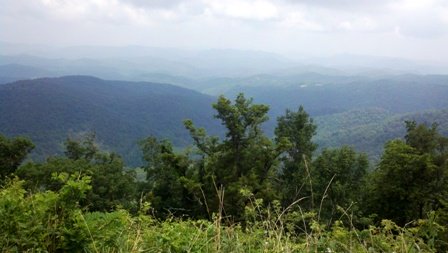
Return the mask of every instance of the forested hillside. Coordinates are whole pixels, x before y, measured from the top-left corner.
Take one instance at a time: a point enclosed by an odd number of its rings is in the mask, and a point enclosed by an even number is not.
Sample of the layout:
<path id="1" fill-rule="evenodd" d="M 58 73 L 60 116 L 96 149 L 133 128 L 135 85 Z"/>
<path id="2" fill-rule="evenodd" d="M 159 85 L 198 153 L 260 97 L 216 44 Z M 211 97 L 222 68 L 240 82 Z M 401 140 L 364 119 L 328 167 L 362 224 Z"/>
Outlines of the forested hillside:
<path id="1" fill-rule="evenodd" d="M 75 137 L 82 132 L 94 132 L 104 149 L 116 151 L 123 155 L 130 164 L 140 163 L 137 141 L 148 135 L 152 135 L 173 140 L 176 146 L 184 146 L 189 143 L 188 133 L 182 126 L 182 121 L 186 118 L 191 118 L 216 132 L 218 125 L 211 120 L 213 114 L 210 105 L 214 98 L 186 89 L 166 84 L 147 83 L 139 82 L 108 81 L 86 76 L 68 76 L 59 78 L 48 78 L 20 81 L 0 86 L 0 132 L 9 136 L 24 135 L 29 137 L 38 145 L 34 153 L 36 157 L 42 158 L 62 151 L 62 143 L 70 136 Z"/>
<path id="2" fill-rule="evenodd" d="M 405 135 L 405 121 L 416 121 L 429 125 L 436 122 L 441 133 L 448 136 L 448 109 L 433 110 L 409 113 L 395 113 L 377 108 L 372 108 L 368 109 L 360 109 L 328 115 L 315 117 L 315 121 L 318 126 L 317 134 L 314 139 L 320 148 L 331 147 L 337 147 L 341 145 L 348 145 L 353 147 L 358 151 L 367 153 L 372 161 L 378 161 L 383 149 L 384 143 L 392 139 L 401 138 Z"/>

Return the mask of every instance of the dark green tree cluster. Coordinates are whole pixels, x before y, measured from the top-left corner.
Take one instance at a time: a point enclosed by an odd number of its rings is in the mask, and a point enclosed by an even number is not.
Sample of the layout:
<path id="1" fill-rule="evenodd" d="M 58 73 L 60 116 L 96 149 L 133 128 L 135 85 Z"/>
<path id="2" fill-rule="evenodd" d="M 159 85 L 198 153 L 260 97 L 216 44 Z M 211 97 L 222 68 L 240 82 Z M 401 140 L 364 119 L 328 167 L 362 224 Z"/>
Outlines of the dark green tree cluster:
<path id="1" fill-rule="evenodd" d="M 66 183 L 60 180 L 54 180 L 54 176 L 63 173 L 76 176 L 79 178 L 86 176 L 91 177 L 91 184 L 92 190 L 88 192 L 86 197 L 82 204 L 90 210 L 95 211 L 109 211 L 114 209 L 120 205 L 124 207 L 131 208 L 136 207 L 137 203 L 135 197 L 137 188 L 135 182 L 135 177 L 134 172 L 125 170 L 124 164 L 121 158 L 117 154 L 104 152 L 100 151 L 95 142 L 95 136 L 91 133 L 78 140 L 69 138 L 65 143 L 66 152 L 64 157 L 49 157 L 45 163 L 39 163 L 29 162 L 20 167 L 15 173 L 21 178 L 26 180 L 28 188 L 34 191 L 50 190 L 57 191 Z"/>
<path id="2" fill-rule="evenodd" d="M 153 138 L 146 139 L 142 144 L 150 185 L 149 189 L 154 196 L 153 204 L 163 203 L 155 209 L 169 211 L 174 208 L 203 217 L 210 217 L 221 208 L 224 213 L 237 219 L 242 217 L 247 199 L 243 193 L 248 192 L 267 201 L 271 201 L 278 198 L 276 170 L 279 156 L 285 151 L 288 145 L 288 141 L 273 141 L 264 135 L 260 125 L 267 120 L 268 106 L 254 104 L 240 93 L 234 103 L 221 96 L 213 107 L 217 110 L 216 118 L 220 120 L 226 131 L 224 139 L 207 135 L 205 129 L 195 127 L 191 120 L 185 120 L 184 125 L 189 130 L 194 142 L 194 149 L 190 155 L 184 154 L 175 154 L 166 141 L 158 141 Z M 199 210 L 194 206 L 200 206 Z"/>
<path id="3" fill-rule="evenodd" d="M 349 147 L 326 150 L 313 161 L 313 154 L 318 146 L 311 141 L 316 132 L 316 126 L 302 106 L 296 111 L 287 110 L 284 116 L 279 117 L 274 139 L 268 138 L 261 129 L 261 124 L 267 120 L 268 106 L 253 103 L 241 94 L 233 101 L 221 96 L 213 106 L 216 111 L 215 117 L 220 120 L 226 131 L 223 139 L 208 135 L 205 129 L 196 127 L 191 120 L 186 120 L 184 124 L 194 141 L 194 147 L 187 152 L 181 153 L 174 152 L 169 142 L 150 137 L 140 143 L 146 160 L 147 188 L 150 200 L 156 211 L 162 214 L 177 213 L 197 217 L 211 217 L 213 213 L 221 213 L 232 220 L 243 221 L 246 207 L 252 199 L 262 199 L 266 206 L 278 201 L 285 208 L 296 208 L 297 203 L 307 211 L 321 212 L 323 218 L 331 218 L 335 213 L 338 205 L 346 208 L 360 201 L 359 193 L 369 166 L 365 155 L 358 154 Z M 325 205 L 318 204 L 325 198 Z"/>
<path id="4" fill-rule="evenodd" d="M 343 147 L 338 149 L 329 149 L 323 150 L 322 154 L 313 162 L 314 173 L 315 177 L 315 190 L 317 193 L 316 199 L 319 199 L 319 213 L 322 218 L 329 221 L 339 218 L 342 214 L 338 209 L 339 206 L 350 213 L 353 213 L 359 217 L 360 213 L 358 213 L 362 199 L 362 193 L 365 183 L 365 176 L 367 175 L 368 163 L 368 157 L 364 154 L 358 154 L 351 148 L 347 147 Z"/>
<path id="5" fill-rule="evenodd" d="M 2 182 L 8 176 L 9 176 L 16 171 L 18 167 L 26 157 L 30 151 L 34 148 L 34 144 L 27 138 L 19 137 L 13 139 L 9 139 L 4 136 L 0 134 L 0 182 Z"/>
<path id="6" fill-rule="evenodd" d="M 193 215 L 195 212 L 195 199 L 190 190 L 191 187 L 186 187 L 190 180 L 193 176 L 188 155 L 175 153 L 170 142 L 166 141 L 160 141 L 153 137 L 149 137 L 140 142 L 143 153 L 143 158 L 146 162 L 145 170 L 146 174 L 146 183 L 142 185 L 142 191 L 148 193 L 151 203 L 159 214 L 184 214 Z"/>
<path id="7" fill-rule="evenodd" d="M 394 140 L 387 143 L 382 157 L 376 171 L 372 172 L 370 185 L 371 189 L 369 200 L 372 211 L 382 218 L 387 218 L 395 221 L 399 224 L 403 225 L 413 220 L 426 218 L 427 214 L 431 211 L 440 209 L 448 198 L 447 192 L 448 160 L 448 138 L 441 136 L 438 132 L 436 123 L 429 127 L 423 124 L 417 124 L 413 121 L 406 122 L 407 132 L 404 140 Z"/>

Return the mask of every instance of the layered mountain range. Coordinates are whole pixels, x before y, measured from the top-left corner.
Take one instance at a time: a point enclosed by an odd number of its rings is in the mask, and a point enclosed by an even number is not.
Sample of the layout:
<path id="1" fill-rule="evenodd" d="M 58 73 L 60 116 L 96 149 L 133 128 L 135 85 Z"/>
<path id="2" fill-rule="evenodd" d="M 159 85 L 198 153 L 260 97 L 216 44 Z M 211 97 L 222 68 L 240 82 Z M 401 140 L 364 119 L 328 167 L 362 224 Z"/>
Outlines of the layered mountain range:
<path id="1" fill-rule="evenodd" d="M 192 119 L 196 125 L 205 127 L 211 135 L 223 135 L 223 130 L 218 121 L 213 118 L 214 112 L 211 105 L 216 99 L 216 95 L 211 95 L 169 84 L 148 82 L 112 81 L 89 76 L 62 76 L 64 77 L 28 79 L 0 85 L 0 132 L 9 136 L 25 135 L 29 137 L 38 145 L 33 154 L 33 159 L 41 159 L 62 152 L 64 140 L 69 137 L 75 137 L 87 132 L 94 132 L 102 148 L 122 154 L 129 165 L 137 165 L 141 164 L 138 141 L 150 135 L 171 140 L 176 147 L 184 147 L 192 142 L 182 123 L 184 119 Z M 373 159 L 379 156 L 384 141 L 403 136 L 405 120 L 415 120 L 428 123 L 438 122 L 443 133 L 448 131 L 448 86 L 444 83 L 448 78 L 444 76 L 398 76 L 380 79 L 369 79 L 358 77 L 336 77 L 329 75 L 308 74 L 306 79 L 304 75 L 296 77 L 254 76 L 244 79 L 238 78 L 214 79 L 216 87 L 225 87 L 220 92 L 232 99 L 238 92 L 244 92 L 247 97 L 253 97 L 255 103 L 262 103 L 270 105 L 270 119 L 263 127 L 272 136 L 276 123 L 275 119 L 287 109 L 295 110 L 302 104 L 315 120 L 318 126 L 318 132 L 314 139 L 321 148 L 349 145 L 369 154 Z"/>

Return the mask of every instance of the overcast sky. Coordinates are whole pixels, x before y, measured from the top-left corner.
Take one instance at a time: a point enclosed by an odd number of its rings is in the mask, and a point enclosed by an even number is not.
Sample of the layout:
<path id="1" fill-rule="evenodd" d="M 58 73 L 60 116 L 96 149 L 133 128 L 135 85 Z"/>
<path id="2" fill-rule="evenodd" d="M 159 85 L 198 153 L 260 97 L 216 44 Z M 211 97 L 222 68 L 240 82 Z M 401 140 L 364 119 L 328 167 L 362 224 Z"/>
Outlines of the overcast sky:
<path id="1" fill-rule="evenodd" d="M 292 55 L 317 56 L 345 53 L 399 57 L 413 59 L 424 59 L 434 61 L 448 61 L 448 0 L 252 0 L 191 0 L 187 1 L 175 0 L 0 0 L 0 40 L 17 43 L 33 43 L 63 46 L 78 45 L 134 45 L 187 48 L 231 48 L 260 50 Z"/>

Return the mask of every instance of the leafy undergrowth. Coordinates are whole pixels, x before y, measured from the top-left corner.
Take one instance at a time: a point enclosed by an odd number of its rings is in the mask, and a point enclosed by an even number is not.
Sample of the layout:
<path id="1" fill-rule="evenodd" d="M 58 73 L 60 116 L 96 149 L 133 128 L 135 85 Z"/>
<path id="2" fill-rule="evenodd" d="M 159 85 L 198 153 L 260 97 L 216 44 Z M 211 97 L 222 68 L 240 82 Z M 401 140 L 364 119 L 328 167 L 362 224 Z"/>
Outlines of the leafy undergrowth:
<path id="1" fill-rule="evenodd" d="M 405 228 L 401 228 L 390 221 L 384 219 L 380 226 L 358 230 L 349 225 L 337 220 L 330 228 L 318 222 L 318 218 L 314 213 L 302 214 L 283 211 L 276 207 L 262 208 L 262 200 L 253 200 L 246 210 L 247 220 L 243 223 L 231 223 L 219 214 L 215 214 L 211 220 L 169 219 L 162 221 L 155 219 L 150 213 L 150 205 L 143 203 L 138 215 L 132 215 L 123 210 L 105 213 L 101 212 L 85 212 L 76 204 L 90 188 L 88 177 L 78 178 L 70 177 L 64 174 L 54 176 L 66 183 L 59 192 L 48 191 L 29 195 L 23 188 L 23 181 L 11 180 L 0 192 L 0 243 L 2 252 L 178 252 L 435 252 L 435 237 L 441 227 L 431 220 L 422 220 Z"/>

